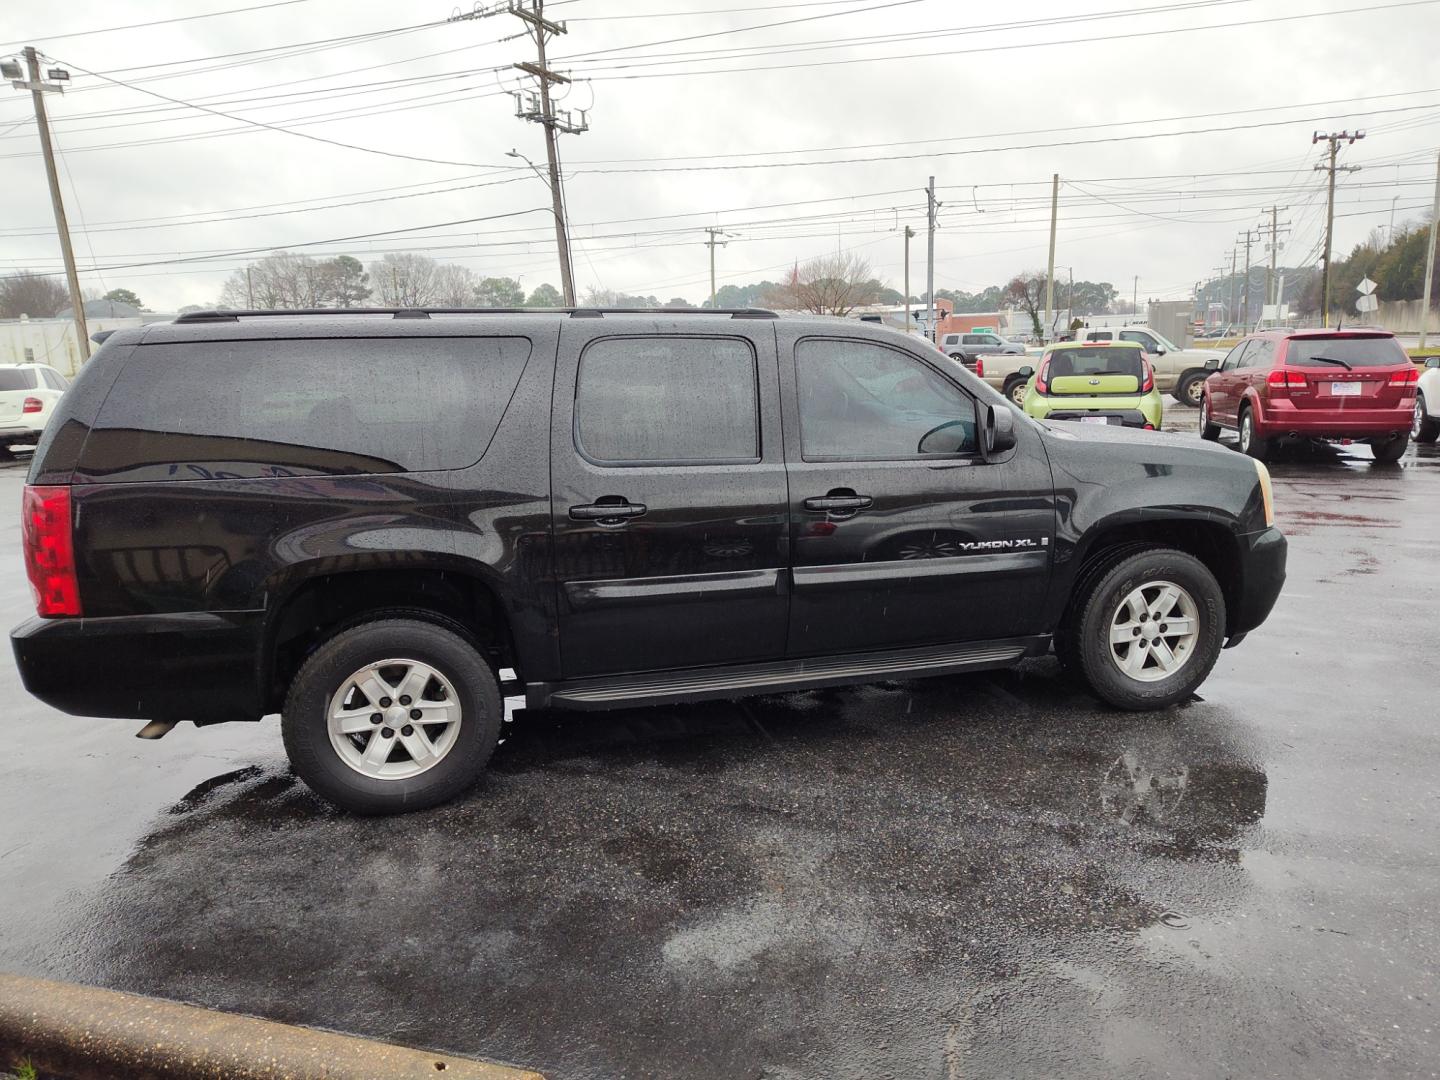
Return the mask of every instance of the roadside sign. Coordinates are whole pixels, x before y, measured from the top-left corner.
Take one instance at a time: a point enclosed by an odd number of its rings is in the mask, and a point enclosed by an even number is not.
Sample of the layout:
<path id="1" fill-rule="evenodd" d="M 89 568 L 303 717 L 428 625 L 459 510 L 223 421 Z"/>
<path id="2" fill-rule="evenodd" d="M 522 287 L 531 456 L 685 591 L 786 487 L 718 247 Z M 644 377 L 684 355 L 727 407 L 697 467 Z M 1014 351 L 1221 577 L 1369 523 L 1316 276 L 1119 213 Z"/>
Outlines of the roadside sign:
<path id="1" fill-rule="evenodd" d="M 1378 301 L 1374 295 L 1367 294 L 1362 296 L 1357 300 L 1356 307 L 1357 312 L 1368 312 L 1378 310 Z"/>
<path id="2" fill-rule="evenodd" d="M 1377 287 L 1376 283 L 1371 280 L 1367 276 L 1356 286 L 1357 290 L 1363 295 L 1367 297 L 1374 293 Z"/>

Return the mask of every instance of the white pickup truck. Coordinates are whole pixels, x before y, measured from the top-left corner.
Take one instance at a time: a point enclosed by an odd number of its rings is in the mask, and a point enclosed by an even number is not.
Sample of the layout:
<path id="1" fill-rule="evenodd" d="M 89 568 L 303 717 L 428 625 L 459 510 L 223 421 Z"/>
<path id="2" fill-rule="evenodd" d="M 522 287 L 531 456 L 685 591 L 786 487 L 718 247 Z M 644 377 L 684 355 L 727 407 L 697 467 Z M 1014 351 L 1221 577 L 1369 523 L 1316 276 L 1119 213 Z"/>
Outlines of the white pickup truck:
<path id="1" fill-rule="evenodd" d="M 1093 328 L 1080 331 L 1076 340 L 1091 341 L 1133 341 L 1141 344 L 1154 371 L 1158 391 L 1171 394 L 1181 404 L 1198 407 L 1204 381 L 1210 372 L 1206 370 L 1206 362 L 1223 359 L 1224 351 L 1209 349 L 1183 349 L 1175 345 L 1157 331 L 1143 325 L 1119 328 Z M 979 360 L 974 372 L 1018 403 L 1023 400 L 1026 385 L 1044 351 L 1041 347 L 1032 347 L 1023 355 L 986 355 Z"/>

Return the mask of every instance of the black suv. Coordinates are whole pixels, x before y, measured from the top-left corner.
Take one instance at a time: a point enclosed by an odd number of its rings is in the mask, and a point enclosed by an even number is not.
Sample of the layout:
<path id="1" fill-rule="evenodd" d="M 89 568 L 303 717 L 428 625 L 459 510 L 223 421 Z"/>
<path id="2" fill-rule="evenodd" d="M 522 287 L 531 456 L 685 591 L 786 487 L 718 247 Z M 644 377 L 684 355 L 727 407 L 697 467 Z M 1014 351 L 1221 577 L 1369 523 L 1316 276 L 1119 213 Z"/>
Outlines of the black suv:
<path id="1" fill-rule="evenodd" d="M 112 335 L 74 381 L 37 449 L 24 498 L 24 544 L 39 614 L 12 632 L 19 667 L 29 691 L 66 713 L 151 720 L 145 733 L 279 714 L 294 770 L 326 798 L 358 812 L 390 812 L 438 804 L 472 784 L 498 741 L 505 693 L 524 693 L 528 706 L 591 710 L 983 670 L 1054 650 L 1104 700 L 1125 709 L 1161 708 L 1188 697 L 1229 645 L 1265 620 L 1282 585 L 1287 542 L 1273 526 L 1268 474 L 1255 460 L 1189 438 L 1032 420 L 933 348 L 879 326 L 759 312 L 369 310 L 345 312 L 202 312 Z"/>

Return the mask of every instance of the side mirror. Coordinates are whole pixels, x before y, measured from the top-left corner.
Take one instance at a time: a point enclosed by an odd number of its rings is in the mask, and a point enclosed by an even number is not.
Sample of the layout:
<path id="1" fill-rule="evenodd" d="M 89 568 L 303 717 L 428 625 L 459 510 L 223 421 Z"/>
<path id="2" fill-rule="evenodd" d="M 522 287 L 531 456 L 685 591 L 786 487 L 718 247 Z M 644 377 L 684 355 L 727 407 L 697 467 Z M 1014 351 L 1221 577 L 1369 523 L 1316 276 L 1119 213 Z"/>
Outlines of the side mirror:
<path id="1" fill-rule="evenodd" d="M 1028 379 L 1035 374 L 1034 367 L 1026 365 L 1018 369 L 1017 374 L 1022 377 Z"/>
<path id="2" fill-rule="evenodd" d="M 1427 358 L 1425 363 L 1425 367 L 1431 369 L 1440 369 L 1440 356 L 1434 356 Z"/>
<path id="3" fill-rule="evenodd" d="M 984 451 L 987 458 L 1001 454 L 1015 447 L 1017 441 L 1014 424 L 1014 416 L 1009 407 L 1002 405 L 988 405 L 986 409 L 984 428 Z"/>
<path id="4" fill-rule="evenodd" d="M 1204 369 L 1212 372 L 1218 370 L 1220 365 L 1220 359 L 1212 357 L 1205 362 Z"/>
<path id="5" fill-rule="evenodd" d="M 1158 356 L 1162 356 L 1166 354 L 1166 351 L 1162 346 L 1154 351 L 1153 355 Z"/>

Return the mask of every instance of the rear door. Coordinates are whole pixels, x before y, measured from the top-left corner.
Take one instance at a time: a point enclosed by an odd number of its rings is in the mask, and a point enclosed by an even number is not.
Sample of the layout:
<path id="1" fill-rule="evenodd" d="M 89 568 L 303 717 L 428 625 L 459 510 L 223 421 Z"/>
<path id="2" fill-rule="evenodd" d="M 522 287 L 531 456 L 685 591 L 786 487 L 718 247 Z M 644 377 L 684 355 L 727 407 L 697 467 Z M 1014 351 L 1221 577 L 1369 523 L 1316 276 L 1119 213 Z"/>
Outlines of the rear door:
<path id="1" fill-rule="evenodd" d="M 753 320 L 677 325 L 621 318 L 565 320 L 559 342 L 551 441 L 552 503 L 562 667 L 565 678 L 774 659 L 783 655 L 786 635 L 786 478 L 781 440 L 773 325 Z"/>
<path id="2" fill-rule="evenodd" d="M 1017 422 L 1019 446 L 988 463 L 977 451 L 977 390 L 929 360 L 895 343 L 853 337 L 841 331 L 822 335 L 780 324 L 793 560 L 793 589 L 788 650 L 792 656 L 814 656 L 1016 636 L 1037 631 L 1048 579 L 1054 526 L 1054 498 L 1048 461 L 1031 424 Z"/>

